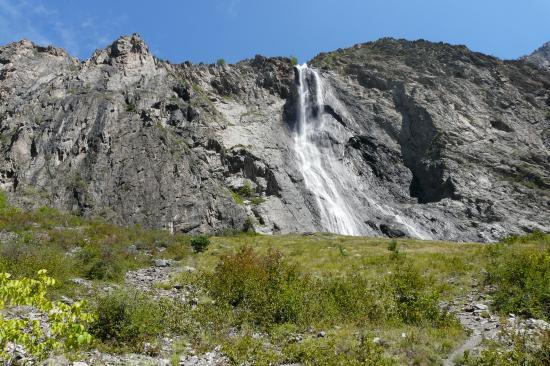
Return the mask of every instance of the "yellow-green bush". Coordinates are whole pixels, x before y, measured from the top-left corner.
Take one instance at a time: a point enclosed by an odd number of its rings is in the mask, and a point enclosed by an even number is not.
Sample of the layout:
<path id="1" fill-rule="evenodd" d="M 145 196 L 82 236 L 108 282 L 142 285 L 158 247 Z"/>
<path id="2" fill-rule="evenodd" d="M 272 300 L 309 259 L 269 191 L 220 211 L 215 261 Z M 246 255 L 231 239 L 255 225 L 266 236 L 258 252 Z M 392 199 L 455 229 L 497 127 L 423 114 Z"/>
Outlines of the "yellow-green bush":
<path id="1" fill-rule="evenodd" d="M 26 352 L 38 359 L 45 357 L 49 352 L 60 350 L 71 350 L 90 343 L 92 339 L 91 335 L 87 332 L 87 327 L 94 319 L 94 315 L 83 310 L 83 303 L 79 302 L 69 305 L 59 302 L 53 302 L 47 299 L 47 288 L 55 285 L 55 280 L 47 275 L 46 270 L 40 270 L 37 279 L 28 278 L 12 279 L 9 273 L 0 273 L 0 360 L 8 363 L 13 356 L 7 349 L 9 344 L 22 346 Z M 43 328 L 39 320 L 21 318 L 6 318 L 3 312 L 19 306 L 29 306 L 46 315 L 46 325 L 49 331 Z"/>

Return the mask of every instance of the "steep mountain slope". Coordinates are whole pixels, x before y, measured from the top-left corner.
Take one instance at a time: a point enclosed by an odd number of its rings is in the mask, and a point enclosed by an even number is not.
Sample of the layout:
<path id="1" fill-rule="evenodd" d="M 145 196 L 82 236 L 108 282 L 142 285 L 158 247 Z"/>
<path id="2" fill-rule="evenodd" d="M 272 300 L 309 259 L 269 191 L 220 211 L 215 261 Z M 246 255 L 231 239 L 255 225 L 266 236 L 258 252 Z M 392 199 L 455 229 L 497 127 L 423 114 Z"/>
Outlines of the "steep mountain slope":
<path id="1" fill-rule="evenodd" d="M 295 150 L 295 127 L 297 119 L 298 79 L 289 59 L 260 57 L 227 66 L 172 64 L 156 59 L 137 35 L 121 38 L 82 63 L 56 48 L 41 48 L 25 40 L 0 48 L 0 126 L 1 138 L 0 183 L 20 205 L 46 204 L 88 215 L 101 215 L 117 223 L 162 227 L 187 232 L 238 229 L 252 225 L 259 231 L 273 233 L 324 230 L 317 198 L 307 189 Z M 316 141 L 320 150 L 340 161 L 337 174 L 345 177 L 348 187 L 341 193 L 360 223 L 361 234 L 487 241 L 509 234 L 537 229 L 550 231 L 550 74 L 521 61 L 505 62 L 472 52 L 461 46 L 385 39 L 318 56 L 311 62 L 324 82 L 323 128 Z"/>
<path id="2" fill-rule="evenodd" d="M 539 48 L 529 55 L 522 58 L 523 59 L 536 65 L 541 68 L 545 69 L 550 70 L 550 42 L 547 42 Z"/>

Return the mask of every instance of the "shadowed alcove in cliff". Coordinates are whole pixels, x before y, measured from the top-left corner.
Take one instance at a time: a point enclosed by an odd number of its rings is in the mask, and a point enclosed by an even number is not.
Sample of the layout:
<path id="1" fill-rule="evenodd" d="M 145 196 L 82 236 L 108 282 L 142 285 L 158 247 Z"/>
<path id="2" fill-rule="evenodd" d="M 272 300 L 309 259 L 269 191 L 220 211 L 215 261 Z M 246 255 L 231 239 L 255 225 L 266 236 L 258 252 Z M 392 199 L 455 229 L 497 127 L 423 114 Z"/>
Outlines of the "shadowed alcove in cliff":
<path id="1" fill-rule="evenodd" d="M 413 176 L 409 189 L 411 197 L 417 198 L 419 203 L 438 202 L 445 198 L 457 199 L 455 187 L 450 177 L 445 177 L 445 166 L 441 156 L 441 149 L 438 132 L 430 115 L 424 108 L 416 104 L 412 98 L 405 94 L 404 87 L 400 86 L 394 90 L 394 101 L 396 108 L 402 116 L 402 126 L 399 141 L 405 166 L 411 170 Z"/>

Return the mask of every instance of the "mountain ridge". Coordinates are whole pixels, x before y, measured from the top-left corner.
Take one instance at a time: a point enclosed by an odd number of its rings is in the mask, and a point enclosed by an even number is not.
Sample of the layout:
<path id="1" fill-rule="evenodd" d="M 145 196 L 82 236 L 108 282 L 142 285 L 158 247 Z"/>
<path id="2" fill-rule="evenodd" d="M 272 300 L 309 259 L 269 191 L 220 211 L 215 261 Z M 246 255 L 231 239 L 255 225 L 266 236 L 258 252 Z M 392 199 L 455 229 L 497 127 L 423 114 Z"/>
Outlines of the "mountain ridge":
<path id="1" fill-rule="evenodd" d="M 550 41 L 544 44 L 536 50 L 529 55 L 522 57 L 521 59 L 525 60 L 531 63 L 536 65 L 541 68 L 548 70 L 550 70 Z"/>
<path id="2" fill-rule="evenodd" d="M 101 215 L 118 223 L 162 227 L 175 231 L 198 232 L 254 227 L 260 232 L 279 233 L 321 230 L 318 209 L 294 162 L 292 137 L 296 111 L 296 85 L 291 59 L 258 57 L 226 66 L 173 64 L 155 58 L 139 35 L 122 37 L 82 62 L 58 48 L 35 46 L 27 40 L 0 47 L 0 80 L 2 151 L 0 164 L 1 184 L 20 205 L 48 204 L 85 215 Z M 413 221 L 435 239 L 491 241 L 510 234 L 536 230 L 548 231 L 548 167 L 550 76 L 522 61 L 504 61 L 457 46 L 419 41 L 384 39 L 318 55 L 312 60 L 336 97 L 326 103 L 324 114 L 333 131 L 323 140 L 327 151 L 340 154 L 356 184 L 349 192 L 357 201 L 356 214 L 370 226 L 368 236 L 411 236 L 396 216 Z M 241 201 L 234 198 L 250 187 Z"/>

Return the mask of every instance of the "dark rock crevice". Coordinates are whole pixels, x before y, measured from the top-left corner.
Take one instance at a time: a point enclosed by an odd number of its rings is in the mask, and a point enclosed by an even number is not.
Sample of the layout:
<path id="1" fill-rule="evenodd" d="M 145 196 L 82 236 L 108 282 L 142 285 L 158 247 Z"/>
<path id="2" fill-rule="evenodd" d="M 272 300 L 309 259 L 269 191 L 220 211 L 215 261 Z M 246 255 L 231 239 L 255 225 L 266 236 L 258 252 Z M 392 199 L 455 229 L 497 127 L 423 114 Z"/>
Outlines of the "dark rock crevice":
<path id="1" fill-rule="evenodd" d="M 442 139 L 429 112 L 423 107 L 417 104 L 414 99 L 405 93 L 404 87 L 394 89 L 394 103 L 402 118 L 402 124 L 399 142 L 404 163 L 412 172 L 412 179 L 409 189 L 411 197 L 417 198 L 419 203 L 438 202 L 445 198 L 458 199 L 452 179 L 447 173 L 444 161 L 442 157 Z"/>

